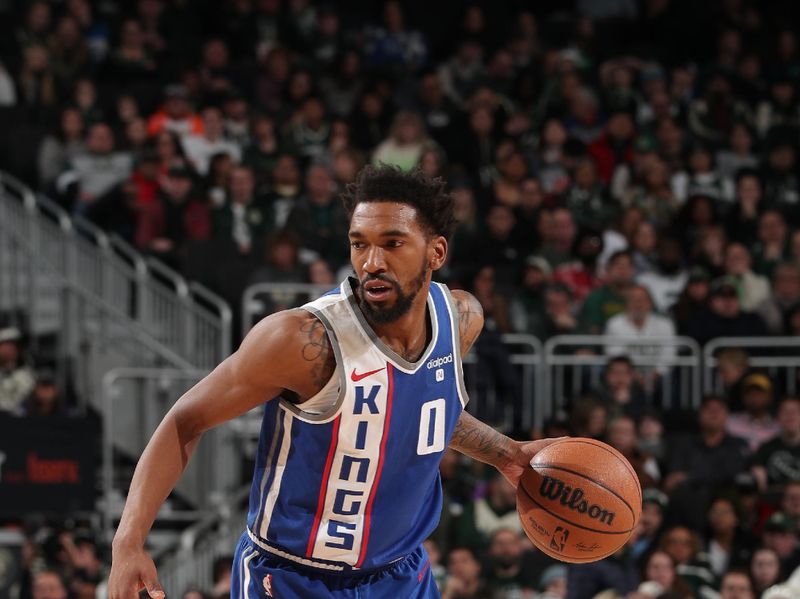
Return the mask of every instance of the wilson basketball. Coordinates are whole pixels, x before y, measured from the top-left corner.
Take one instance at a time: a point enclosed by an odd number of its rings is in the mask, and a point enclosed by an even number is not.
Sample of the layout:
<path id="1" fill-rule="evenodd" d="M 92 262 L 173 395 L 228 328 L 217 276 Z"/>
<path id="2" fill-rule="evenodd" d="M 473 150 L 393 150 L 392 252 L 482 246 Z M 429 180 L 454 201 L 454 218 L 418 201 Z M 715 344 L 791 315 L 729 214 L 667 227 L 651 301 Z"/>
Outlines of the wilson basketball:
<path id="1" fill-rule="evenodd" d="M 626 543 L 639 520 L 642 502 L 642 491 L 637 475 L 630 464 L 618 451 L 603 443 L 589 438 L 568 438 L 550 445 L 537 453 L 520 479 L 517 491 L 517 508 L 524 528 L 531 541 L 543 552 L 558 560 L 575 563 L 592 562 L 611 555 Z"/>

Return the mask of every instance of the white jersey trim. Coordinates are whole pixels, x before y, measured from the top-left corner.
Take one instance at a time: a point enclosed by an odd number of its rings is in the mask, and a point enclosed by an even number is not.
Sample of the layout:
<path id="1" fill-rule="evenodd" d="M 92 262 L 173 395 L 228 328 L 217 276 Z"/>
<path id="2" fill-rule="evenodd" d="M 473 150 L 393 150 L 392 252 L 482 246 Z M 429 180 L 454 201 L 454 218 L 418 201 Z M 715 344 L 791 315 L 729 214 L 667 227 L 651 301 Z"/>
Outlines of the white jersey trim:
<path id="1" fill-rule="evenodd" d="M 322 569 L 334 571 L 344 571 L 346 567 L 333 564 L 329 564 L 305 558 L 302 558 L 269 545 L 260 540 L 248 527 L 247 532 L 248 536 L 255 545 L 269 553 L 276 555 L 293 562 L 312 567 Z"/>
<path id="2" fill-rule="evenodd" d="M 453 350 L 455 357 L 454 369 L 456 373 L 457 381 L 457 390 L 462 407 L 464 409 L 469 401 L 469 396 L 466 390 L 463 373 L 463 365 L 461 351 L 459 321 L 459 314 L 457 306 L 453 297 L 449 289 L 444 285 L 439 285 L 445 296 L 448 310 L 450 316 L 452 340 Z"/>
<path id="3" fill-rule="evenodd" d="M 275 466 L 275 473 L 273 481 L 264 503 L 260 532 L 262 537 L 267 538 L 272 514 L 279 495 L 283 476 L 285 473 L 288 457 L 289 449 L 291 445 L 291 433 L 293 417 L 290 412 L 284 410 L 283 417 L 283 436 L 278 457 Z"/>

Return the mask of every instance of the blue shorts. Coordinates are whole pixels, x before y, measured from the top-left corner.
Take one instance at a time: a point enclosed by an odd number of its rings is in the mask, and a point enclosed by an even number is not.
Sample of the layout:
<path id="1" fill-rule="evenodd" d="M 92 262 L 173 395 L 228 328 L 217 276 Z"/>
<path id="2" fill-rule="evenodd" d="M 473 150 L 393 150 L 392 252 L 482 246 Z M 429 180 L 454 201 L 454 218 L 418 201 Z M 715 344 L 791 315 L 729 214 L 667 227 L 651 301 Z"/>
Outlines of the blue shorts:
<path id="1" fill-rule="evenodd" d="M 440 597 L 425 550 L 421 546 L 407 556 L 383 569 L 366 572 L 354 571 L 333 573 L 299 564 L 271 553 L 253 543 L 245 532 L 241 538 L 234 555 L 231 585 L 231 599 L 325 599 L 329 598 L 346 599 L 436 599 Z"/>

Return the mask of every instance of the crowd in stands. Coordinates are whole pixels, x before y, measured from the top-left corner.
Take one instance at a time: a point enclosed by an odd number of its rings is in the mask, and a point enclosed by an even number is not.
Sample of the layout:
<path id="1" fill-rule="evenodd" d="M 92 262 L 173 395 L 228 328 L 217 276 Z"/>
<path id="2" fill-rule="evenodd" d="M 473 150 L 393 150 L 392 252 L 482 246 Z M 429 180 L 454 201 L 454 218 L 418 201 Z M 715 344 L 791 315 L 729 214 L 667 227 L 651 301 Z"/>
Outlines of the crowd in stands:
<path id="1" fill-rule="evenodd" d="M 440 468 L 447 499 L 441 525 L 427 547 L 445 599 L 687 599 L 788 599 L 800 597 L 800 526 L 800 399 L 788 392 L 796 387 L 750 366 L 747 352 L 734 348 L 717 356 L 722 393 L 705 396 L 699 409 L 683 415 L 655 410 L 651 398 L 669 368 L 637 369 L 637 356 L 670 361 L 676 350 L 646 340 L 684 335 L 702 344 L 719 336 L 797 336 L 800 330 L 800 52 L 798 6 L 788 1 L 599 0 L 471 2 L 258 0 L 8 1 L 0 8 L 0 117 L 4 124 L 0 164 L 57 201 L 68 213 L 88 219 L 214 290 L 236 307 L 246 286 L 259 282 L 308 282 L 332 286 L 348 274 L 347 216 L 336 196 L 367 163 L 387 163 L 447 179 L 459 222 L 440 281 L 472 291 L 483 306 L 487 323 L 476 352 L 496 357 L 502 332 L 528 333 L 544 341 L 556 335 L 574 333 L 642 338 L 631 359 L 629 347 L 609 344 L 600 386 L 567 403 L 538 435 L 576 434 L 604 439 L 629 458 L 645 487 L 643 521 L 626 548 L 608 560 L 584 566 L 558 565 L 534 550 L 521 533 L 510 485 L 448 451 Z M 63 537 L 52 552 L 31 534 L 20 599 L 90 599 L 99 573 L 93 544 Z M 29 414 L 59 410 L 51 372 L 35 373 L 19 361 L 19 331 L 0 330 L 0 410 Z M 189 590 L 183 599 L 217 596 L 224 583 L 214 591 Z"/>

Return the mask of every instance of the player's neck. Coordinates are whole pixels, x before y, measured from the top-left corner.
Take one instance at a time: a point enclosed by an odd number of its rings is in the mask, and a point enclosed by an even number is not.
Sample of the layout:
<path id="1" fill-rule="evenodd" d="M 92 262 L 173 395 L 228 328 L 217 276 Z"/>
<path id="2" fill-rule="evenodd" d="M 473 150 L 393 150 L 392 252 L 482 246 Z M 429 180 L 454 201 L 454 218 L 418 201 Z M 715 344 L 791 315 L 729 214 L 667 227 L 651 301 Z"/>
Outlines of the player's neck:
<path id="1" fill-rule="evenodd" d="M 374 323 L 367 317 L 369 325 L 384 344 L 411 363 L 416 362 L 425 350 L 428 344 L 431 334 L 431 329 L 427 312 L 427 293 L 420 292 L 408 311 L 396 320 L 390 323 Z"/>

